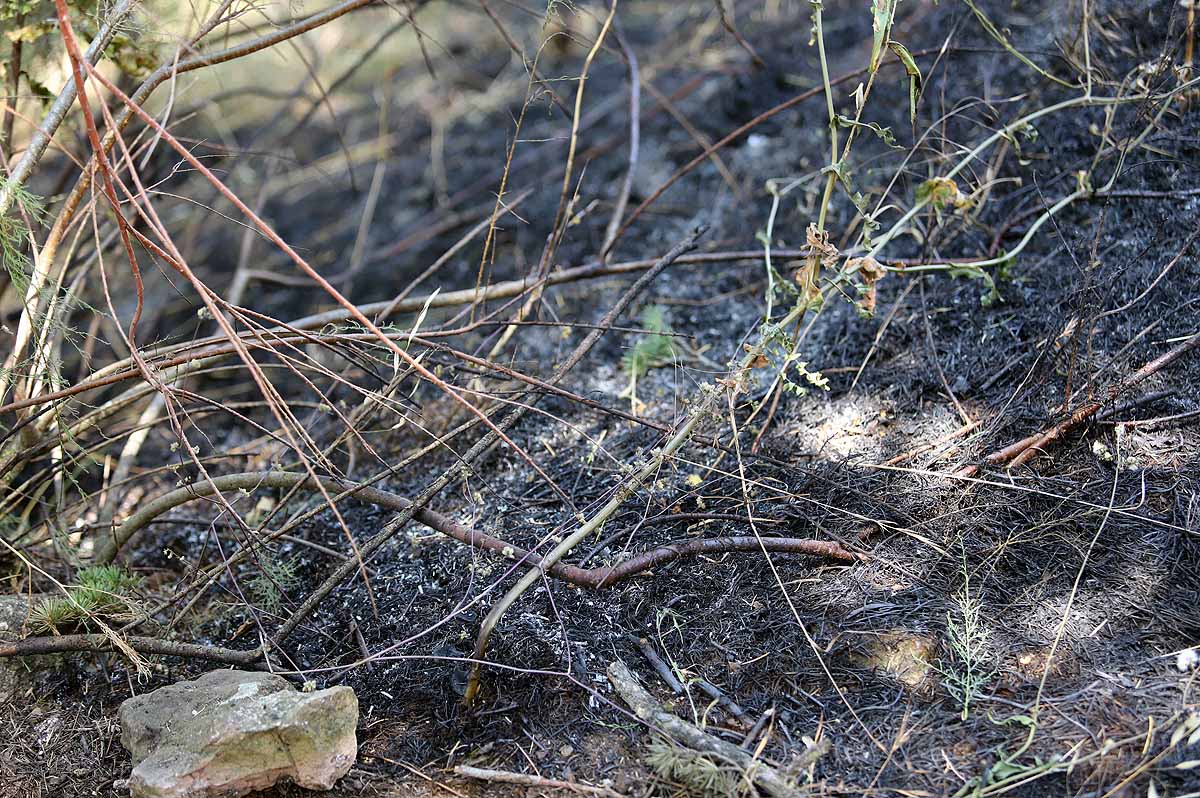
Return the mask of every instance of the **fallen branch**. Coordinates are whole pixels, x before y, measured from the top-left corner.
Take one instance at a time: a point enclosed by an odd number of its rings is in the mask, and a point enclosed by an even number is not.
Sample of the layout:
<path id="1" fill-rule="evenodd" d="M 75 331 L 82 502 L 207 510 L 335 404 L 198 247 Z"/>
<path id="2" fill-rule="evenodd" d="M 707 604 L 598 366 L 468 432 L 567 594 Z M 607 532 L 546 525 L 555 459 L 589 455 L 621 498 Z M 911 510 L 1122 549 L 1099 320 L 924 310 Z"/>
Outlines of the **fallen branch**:
<path id="1" fill-rule="evenodd" d="M 608 668 L 608 678 L 614 689 L 638 717 L 677 743 L 698 752 L 715 756 L 736 766 L 744 771 L 746 779 L 766 793 L 777 798 L 798 798 L 804 793 L 779 771 L 738 746 L 711 736 L 692 724 L 665 710 L 640 684 L 632 672 L 621 661 L 614 661 Z M 797 769 L 804 769 L 824 753 L 825 747 L 817 747 L 803 755 L 804 762 L 798 764 Z"/>
<path id="2" fill-rule="evenodd" d="M 889 466 L 898 464 L 957 439 L 973 431 L 981 425 L 979 421 L 971 421 L 951 432 L 932 441 L 910 449 L 887 460 L 882 464 Z"/>
<path id="3" fill-rule="evenodd" d="M 534 787 L 561 789 L 584 794 L 605 796 L 611 798 L 621 798 L 623 794 L 606 787 L 548 778 L 536 775 L 480 768 L 464 765 L 454 767 L 455 774 L 469 778 L 485 781 Z"/>
<path id="4" fill-rule="evenodd" d="M 158 655 L 207 660 L 234 665 L 249 665 L 262 657 L 262 650 L 258 648 L 242 651 L 215 646 L 167 641 L 143 636 L 120 637 L 120 641 L 139 654 Z M 113 638 L 108 635 L 95 633 L 54 636 L 36 636 L 13 642 L 0 644 L 0 658 L 19 657 L 71 652 L 108 652 L 121 650 Z"/>
<path id="5" fill-rule="evenodd" d="M 1114 400 L 1186 354 L 1200 346 L 1200 331 L 1188 337 L 1167 352 L 1144 365 L 1125 379 L 1107 390 L 1103 399 L 1090 402 L 1080 407 L 1059 423 L 1042 432 L 1029 436 L 987 456 L 985 460 L 990 464 L 1007 464 L 1008 469 L 1015 469 L 1027 464 L 1040 453 L 1044 453 L 1048 447 L 1097 413 L 1105 404 Z M 959 470 L 955 476 L 971 477 L 977 472 L 979 467 L 972 465 Z"/>
<path id="6" fill-rule="evenodd" d="M 587 569 L 563 563 L 543 566 L 543 558 L 525 549 L 462 524 L 443 514 L 426 508 L 413 509 L 412 501 L 393 493 L 328 477 L 318 477 L 318 486 L 306 472 L 245 472 L 215 477 L 211 480 L 171 491 L 150 501 L 114 529 L 112 537 L 99 546 L 95 562 L 105 564 L 111 562 L 119 551 L 136 534 L 169 510 L 191 501 L 229 491 L 263 489 L 290 489 L 299 487 L 314 491 L 322 488 L 331 494 L 340 493 L 397 512 L 411 512 L 413 520 L 469 546 L 492 552 L 521 565 L 545 569 L 547 574 L 580 587 L 598 589 L 611 586 L 661 565 L 678 559 L 712 553 L 760 551 L 759 539 L 752 536 L 730 536 L 674 542 L 633 556 L 618 564 Z M 844 562 L 852 562 L 862 557 L 832 541 L 796 538 L 762 538 L 762 544 L 771 552 L 804 554 L 829 558 Z"/>
<path id="7" fill-rule="evenodd" d="M 762 538 L 735 536 L 671 543 L 634 556 L 617 565 L 587 569 L 563 563 L 544 566 L 541 557 L 504 540 L 475 530 L 430 509 L 415 509 L 408 499 L 385 491 L 330 478 L 319 479 L 327 493 L 343 492 L 356 498 L 395 511 L 411 511 L 413 519 L 466 545 L 496 553 L 520 565 L 546 569 L 545 573 L 582 588 L 601 589 L 643 573 L 660 564 L 699 554 L 762 550 L 823 556 L 850 563 L 860 557 L 835 542 L 792 538 Z M 114 535 L 97 554 L 97 562 L 110 562 L 124 543 L 167 511 L 188 502 L 224 491 L 261 488 L 287 489 L 297 487 L 319 490 L 307 474 L 283 472 L 251 472 L 216 477 L 207 482 L 172 491 L 151 501 L 114 530 Z M 165 641 L 143 636 L 131 636 L 119 638 L 137 653 L 201 659 L 243 666 L 263 657 L 262 648 L 243 651 L 213 646 Z M 33 637 L 0 646 L 0 658 L 67 652 L 119 650 L 112 637 L 100 633 L 57 636 Z"/>
<path id="8" fill-rule="evenodd" d="M 728 390 L 735 394 L 743 384 L 745 376 L 766 350 L 767 340 L 765 336 L 756 345 L 746 347 L 746 354 L 731 371 L 729 377 L 701 385 L 699 398 L 693 402 L 686 416 L 670 436 L 638 465 L 634 467 L 605 504 L 556 545 L 544 558 L 545 566 L 552 566 L 604 525 L 606 521 L 685 445 L 701 422 L 711 416 L 717 406 L 717 401 Z M 480 626 L 474 650 L 474 662 L 462 700 L 465 705 L 470 705 L 478 693 L 481 679 L 481 663 L 485 661 L 488 642 L 492 633 L 502 617 L 521 595 L 541 579 L 544 566 L 528 572 L 494 605 Z M 778 322 L 778 329 L 785 329 L 802 318 L 808 309 L 808 304 L 800 304 Z"/>
<path id="9" fill-rule="evenodd" d="M 557 384 L 588 354 L 604 332 L 648 285 L 678 258 L 693 247 L 703 229 L 697 229 L 675 245 L 629 287 L 603 317 L 598 327 L 590 331 L 557 368 L 547 382 Z M 395 535 L 412 516 L 417 508 L 422 508 L 459 476 L 467 474 L 473 462 L 491 450 L 501 437 L 490 429 L 459 459 L 459 464 L 445 471 L 416 496 L 410 509 L 401 512 L 380 531 L 360 547 L 361 555 L 365 558 Z M 344 563 L 310 593 L 276 635 L 275 642 L 279 643 L 286 639 L 353 570 L 353 565 L 349 570 Z M 527 408 L 520 401 L 493 427 L 506 431 L 523 418 Z"/>

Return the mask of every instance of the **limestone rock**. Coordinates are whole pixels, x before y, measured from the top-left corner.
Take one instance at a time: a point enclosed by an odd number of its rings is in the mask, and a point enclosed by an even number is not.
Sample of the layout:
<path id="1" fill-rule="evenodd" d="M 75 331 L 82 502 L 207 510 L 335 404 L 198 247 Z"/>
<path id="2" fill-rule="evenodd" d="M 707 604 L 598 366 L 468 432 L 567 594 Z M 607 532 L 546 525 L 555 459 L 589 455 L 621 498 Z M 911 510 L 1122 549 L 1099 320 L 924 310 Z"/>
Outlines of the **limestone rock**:
<path id="1" fill-rule="evenodd" d="M 0 704 L 15 700 L 27 689 L 31 675 L 35 669 L 45 666 L 54 660 L 50 657 L 26 657 L 22 658 L 0 658 Z M 21 639 L 24 625 L 27 619 L 31 605 L 29 595 L 0 595 L 0 642 L 11 642 Z M 44 597 L 36 594 L 33 598 L 34 605 Z"/>
<path id="2" fill-rule="evenodd" d="M 309 693 L 298 692 L 282 677 L 260 672 L 220 670 L 208 673 L 195 680 L 176 683 L 124 701 L 119 712 L 123 745 L 132 753 L 134 768 L 128 783 L 134 798 L 235 798 L 287 779 L 304 788 L 327 790 L 347 772 L 356 759 L 357 700 L 352 688 L 341 686 Z"/>

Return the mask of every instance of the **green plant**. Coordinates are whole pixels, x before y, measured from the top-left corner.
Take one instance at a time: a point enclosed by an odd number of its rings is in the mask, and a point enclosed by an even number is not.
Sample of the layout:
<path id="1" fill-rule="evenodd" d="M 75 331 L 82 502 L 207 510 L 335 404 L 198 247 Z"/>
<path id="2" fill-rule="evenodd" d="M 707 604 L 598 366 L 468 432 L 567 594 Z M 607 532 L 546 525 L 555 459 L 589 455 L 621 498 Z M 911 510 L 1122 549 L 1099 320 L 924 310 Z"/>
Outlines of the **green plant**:
<path id="1" fill-rule="evenodd" d="M 990 635 L 982 620 L 982 605 L 977 596 L 971 594 L 969 573 L 964 555 L 963 564 L 963 587 L 954 599 L 954 608 L 947 612 L 947 642 L 952 655 L 951 662 L 938 667 L 945 687 L 961 708 L 961 716 L 964 721 L 969 717 L 970 707 L 994 676 L 997 670 L 990 665 Z"/>
<path id="2" fill-rule="evenodd" d="M 828 379 L 818 371 L 809 370 L 807 361 L 800 360 L 801 355 L 795 349 L 791 339 L 781 325 L 765 325 L 760 329 L 764 342 L 764 351 L 761 361 L 755 365 L 764 366 L 771 363 L 776 371 L 778 383 L 784 391 L 798 395 L 806 394 L 810 385 L 828 392 L 829 386 Z M 794 376 L 788 373 L 794 371 Z"/>
<path id="3" fill-rule="evenodd" d="M 41 220 L 44 214 L 44 206 L 41 199 L 16 182 L 0 176 L 0 190 L 11 195 L 14 203 L 23 213 L 17 213 L 0 215 L 0 258 L 12 284 L 16 290 L 22 293 L 26 290 L 29 280 L 30 259 L 27 253 L 27 245 L 30 232 L 25 220 L 35 223 Z"/>
<path id="4" fill-rule="evenodd" d="M 645 761 L 660 777 L 683 785 L 689 794 L 711 798 L 730 798 L 749 795 L 753 792 L 752 783 L 739 768 L 727 763 L 719 762 L 711 756 L 676 745 L 663 738 L 655 738 L 650 744 Z"/>
<path id="5" fill-rule="evenodd" d="M 77 576 L 80 591 L 101 596 L 120 597 L 138 588 L 141 583 L 140 578 L 133 576 L 119 566 L 113 565 L 100 565 L 82 569 Z"/>
<path id="6" fill-rule="evenodd" d="M 247 582 L 247 597 L 258 607 L 267 612 L 274 613 L 281 609 L 284 596 L 299 585 L 299 579 L 294 561 L 290 559 L 282 560 L 263 559 L 260 564 L 262 568 Z"/>
<path id="7" fill-rule="evenodd" d="M 137 606 L 134 595 L 142 581 L 116 565 L 86 567 L 77 573 L 77 583 L 67 588 L 66 597 L 58 597 L 46 600 L 33 607 L 30 612 L 29 627 L 34 634 L 58 634 L 71 629 L 85 627 L 94 619 L 128 619 L 134 617 Z"/>
<path id="8" fill-rule="evenodd" d="M 637 381 L 651 369 L 671 364 L 675 359 L 676 351 L 672 343 L 670 334 L 671 329 L 666 319 L 665 311 L 661 306 L 651 305 L 643 309 L 641 316 L 641 326 L 648 331 L 640 337 L 622 359 L 622 368 L 629 377 L 629 384 L 620 397 L 630 399 L 636 413 L 639 402 L 636 395 Z"/>

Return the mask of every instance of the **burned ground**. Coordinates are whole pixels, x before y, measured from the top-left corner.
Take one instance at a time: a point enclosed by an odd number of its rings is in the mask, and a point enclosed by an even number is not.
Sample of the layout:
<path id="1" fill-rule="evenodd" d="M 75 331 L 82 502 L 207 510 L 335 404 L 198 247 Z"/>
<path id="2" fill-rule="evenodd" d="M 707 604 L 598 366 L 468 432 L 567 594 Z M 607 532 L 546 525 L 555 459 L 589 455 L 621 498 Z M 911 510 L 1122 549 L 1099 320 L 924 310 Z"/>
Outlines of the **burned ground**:
<path id="1" fill-rule="evenodd" d="M 732 410 L 722 410 L 569 559 L 596 567 L 682 539 L 754 534 L 834 540 L 862 557 L 851 565 L 795 554 L 727 553 L 678 560 L 598 591 L 546 578 L 503 617 L 489 646 L 482 695 L 469 710 L 461 705 L 478 625 L 523 569 L 410 522 L 318 605 L 271 661 L 300 680 L 354 686 L 362 708 L 360 762 L 335 795 L 557 794 L 467 781 L 452 772 L 461 763 L 608 785 L 627 796 L 688 794 L 647 764 L 648 734 L 607 686 L 606 666 L 621 659 L 680 714 L 737 743 L 769 711 L 759 754 L 784 768 L 819 741 L 830 749 L 797 778 L 815 794 L 955 794 L 1081 795 L 1192 794 L 1196 772 L 1174 766 L 1196 756 L 1170 734 L 1196 708 L 1195 673 L 1177 670 L 1176 655 L 1200 637 L 1200 353 L 1193 350 L 1116 397 L 1108 391 L 1197 331 L 1200 127 L 1195 94 L 1182 93 L 1163 115 L 1152 101 L 1066 108 L 999 142 L 959 177 L 975 201 L 965 210 L 928 210 L 879 257 L 900 267 L 881 280 L 872 317 L 836 294 L 803 330 L 797 352 L 829 385 L 776 395 L 762 368 Z M 280 138 L 302 115 L 293 103 L 237 131 L 192 130 L 205 145 L 282 235 L 359 303 L 389 300 L 490 212 L 527 78 L 488 18 L 470 4 L 449 4 L 438 48 L 333 93 L 337 127 L 318 109 L 298 134 Z M 549 479 L 504 445 L 491 450 L 436 499 L 435 509 L 518 546 L 535 550 L 610 499 L 633 464 L 662 444 L 663 430 L 612 415 L 616 408 L 669 427 L 757 336 L 765 307 L 762 257 L 671 266 L 562 382 L 591 407 L 429 348 L 426 365 L 477 395 L 536 405 L 509 433 Z M 1071 86 L 1056 85 L 1005 50 L 964 3 L 901 2 L 894 35 L 918 57 L 925 79 L 914 127 L 902 68 L 890 61 L 873 86 L 864 119 L 891 129 L 897 146 L 862 130 L 852 158 L 854 188 L 901 208 L 880 218 L 886 231 L 922 186 L 1005 123 L 1078 95 L 1079 4 L 980 2 L 1020 52 Z M 739 4 L 738 28 L 767 64 L 759 68 L 724 30 L 709 4 L 622 3 L 620 37 L 672 110 L 644 91 L 632 209 L 712 142 L 820 82 L 807 3 Z M 610 260 L 654 259 L 702 224 L 701 252 L 760 251 L 773 204 L 767 185 L 812 178 L 779 206 L 771 244 L 778 251 L 801 249 L 823 187 L 829 135 L 821 92 L 747 129 L 685 175 L 627 229 Z M 71 654 L 37 680 L 36 699 L 6 708 L 2 773 L 17 795 L 111 794 L 128 765 L 111 718 L 123 698 L 212 666 L 168 657 L 141 679 L 115 654 Z M 287 499 L 279 520 L 313 508 L 312 518 L 219 578 L 204 600 L 178 616 L 179 600 L 139 632 L 244 649 L 281 624 L 352 550 L 332 512 L 309 494 L 260 490 L 237 507 Z M 628 161 L 628 74 L 615 50 L 596 61 L 586 87 L 574 218 L 554 259 L 562 269 L 595 263 Z M 541 94 L 528 109 L 509 178 L 509 196 L 533 189 L 501 227 L 485 281 L 520 279 L 536 267 L 558 207 L 571 116 Z M 1090 3 L 1095 96 L 1172 92 L 1188 35 L 1187 10 L 1172 2 Z M 450 345 L 544 379 L 635 279 L 609 275 L 547 288 L 534 324 L 521 326 L 497 358 L 498 323 L 448 339 Z M 239 537 L 212 502 L 193 502 L 143 532 L 122 555 L 144 578 L 148 605 L 183 596 Z M 343 476 L 365 480 L 428 442 L 418 427 L 445 433 L 468 419 L 452 401 L 414 382 L 409 423 L 372 419 L 363 434 L 385 462 L 343 446 L 333 459 Z M 218 473 L 266 468 L 283 457 L 255 427 L 212 415 L 194 420 Z M 872 44 L 867 3 L 825 3 L 831 76 L 861 70 Z M 193 259 L 214 286 L 233 280 L 244 232 L 210 219 L 194 233 Z M 642 308 L 659 307 L 673 335 L 669 362 L 640 376 L 632 404 L 621 359 L 644 339 Z M 137 496 L 159 494 L 196 475 L 163 427 L 147 441 Z M 992 467 L 986 455 L 1051 426 L 1096 397 L 1104 406 L 1023 468 Z M 185 291 L 163 280 L 148 286 L 165 308 L 154 334 L 166 343 L 212 332 Z M 415 497 L 479 437 L 473 430 L 383 479 L 381 488 Z M 254 310 L 286 321 L 331 307 L 291 277 L 257 282 Z M 965 716 L 947 683 L 963 662 L 951 639 L 971 617 L 987 637 L 976 654 L 987 677 Z M 293 406 L 314 438 L 328 445 L 342 430 L 335 412 L 362 400 L 342 384 Z M 372 391 L 387 379 L 391 355 L 365 346 L 311 354 Z M 475 238 L 413 294 L 475 287 L 483 242 Z M 420 329 L 457 328 L 492 313 L 505 322 L 525 298 L 432 310 Z M 338 508 L 358 546 L 387 525 L 393 512 L 347 499 Z M 1000 256 L 1022 248 L 983 279 L 913 265 Z M 839 190 L 827 219 L 839 248 L 854 243 L 855 205 Z M 202 389 L 228 403 L 255 398 L 244 373 L 211 376 Z M 578 76 L 587 46 L 547 50 L 544 76 Z M 540 21 L 510 8 L 502 16 L 527 46 L 538 42 Z M 373 179 L 379 180 L 366 254 L 353 263 Z M 257 271 L 285 273 L 288 261 L 254 240 Z M 687 689 L 675 697 L 645 651 L 661 656 Z M 1097 189 L 1045 220 L 1043 213 L 1086 180 Z M 546 83 L 570 103 L 576 84 L 566 77 Z M 429 103 L 462 107 L 431 125 Z M 284 393 L 304 397 L 299 379 L 280 374 Z M 347 149 L 383 152 L 346 167 Z M 426 113 L 406 111 L 425 94 Z"/>

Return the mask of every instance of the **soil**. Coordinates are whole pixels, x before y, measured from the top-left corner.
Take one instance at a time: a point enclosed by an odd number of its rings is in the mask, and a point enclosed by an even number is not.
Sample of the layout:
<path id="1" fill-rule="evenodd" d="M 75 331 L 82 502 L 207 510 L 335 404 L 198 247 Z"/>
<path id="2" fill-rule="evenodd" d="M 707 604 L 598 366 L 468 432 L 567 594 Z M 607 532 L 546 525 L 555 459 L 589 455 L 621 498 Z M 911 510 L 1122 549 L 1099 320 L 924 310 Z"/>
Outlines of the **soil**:
<path id="1" fill-rule="evenodd" d="M 581 547 L 596 566 L 679 539 L 750 534 L 748 508 L 760 533 L 834 540 L 865 557 L 852 565 L 788 554 L 733 553 L 681 559 L 608 589 L 583 590 L 549 579 L 522 597 L 495 630 L 479 701 L 461 707 L 476 629 L 519 570 L 412 522 L 369 561 L 369 578 L 344 582 L 291 637 L 277 664 L 320 686 L 352 685 L 361 701 L 360 762 L 332 795 L 567 795 L 568 791 L 465 780 L 452 770 L 461 763 L 606 786 L 628 796 L 690 794 L 646 764 L 651 734 L 623 706 L 604 678 L 608 663 L 622 659 L 665 704 L 735 744 L 769 711 L 760 756 L 784 768 L 820 739 L 830 750 L 797 778 L 817 795 L 945 795 L 1027 771 L 1011 795 L 1183 795 L 1200 788 L 1195 771 L 1174 767 L 1199 753 L 1171 743 L 1171 728 L 1197 707 L 1195 673 L 1177 669 L 1177 653 L 1200 642 L 1200 351 L 1191 352 L 1112 401 L 1030 464 L 1010 472 L 985 464 L 985 455 L 1050 426 L 1111 387 L 1197 330 L 1200 260 L 1188 240 L 1200 215 L 1200 113 L 1187 96 L 1148 129 L 1147 103 L 1064 109 L 988 152 L 959 178 L 968 191 L 991 184 L 963 218 L 918 217 L 925 235 L 902 235 L 885 250 L 888 259 L 925 263 L 1013 251 L 1044 209 L 1075 189 L 1082 169 L 1112 196 L 1084 198 L 1059 212 L 988 283 L 943 272 L 894 271 L 879 282 L 876 314 L 865 319 L 852 301 L 830 300 L 805 333 L 798 352 L 829 386 L 783 394 L 755 448 L 773 394 L 760 376 L 737 411 L 742 458 L 693 442 Z M 234 134 L 242 184 L 267 184 L 261 207 L 281 234 L 328 274 L 347 269 L 377 157 L 347 169 L 341 145 L 375 141 L 381 97 L 393 103 L 392 135 L 364 266 L 341 286 L 359 303 L 389 299 L 480 220 L 493 197 L 526 84 L 504 41 L 471 4 L 455 4 L 428 71 L 420 58 L 391 67 L 390 87 L 349 84 L 335 94 L 337 125 L 318 112 L 278 159 L 266 156 L 299 113 L 292 107 Z M 889 201 L 906 208 L 917 189 L 1002 124 L 1081 92 L 1045 79 L 1004 50 L 963 3 L 901 2 L 894 36 L 917 55 L 925 76 L 915 131 L 909 120 L 908 86 L 895 64 L 880 72 L 863 118 L 893 130 L 899 149 L 862 130 L 851 161 L 856 189 L 877 192 L 898 174 Z M 705 3 L 622 3 L 620 35 L 698 133 L 714 141 L 812 85 L 820 70 L 805 3 L 738 4 L 737 27 L 767 64 L 757 68 Z M 660 432 L 544 394 L 510 436 L 569 497 L 569 504 L 513 450 L 499 446 L 434 503 L 438 510 L 520 546 L 534 547 L 607 501 L 630 463 L 662 442 Z M 703 251 L 758 249 L 772 207 L 766 181 L 814 176 L 779 205 L 773 247 L 800 248 L 820 197 L 830 135 L 820 94 L 757 125 L 718 150 L 738 192 L 708 160 L 679 180 L 619 239 L 612 261 L 657 257 L 701 223 Z M 84 654 L 38 676 L 33 698 L 4 708 L 0 790 L 23 796 L 113 795 L 129 764 L 112 719 L 126 697 L 214 666 L 166 657 L 141 680 L 117 656 Z M 637 380 L 638 413 L 668 425 L 755 335 L 765 310 L 762 260 L 671 267 L 618 323 L 637 328 L 643 307 L 660 306 L 676 341 L 673 361 Z M 174 630 L 177 638 L 237 647 L 253 645 L 250 618 L 272 631 L 349 551 L 344 531 L 326 508 L 259 562 L 241 566 Z M 611 52 L 596 60 L 586 86 L 578 217 L 554 258 L 563 268 L 595 261 L 628 160 L 628 74 Z M 509 191 L 534 190 L 500 234 L 489 281 L 520 278 L 535 268 L 558 207 L 569 118 L 541 96 L 527 114 Z M 1176 78 L 1154 60 L 1182 52 L 1187 12 L 1174 2 L 1093 2 L 1091 52 L 1099 95 L 1110 96 L 1141 64 L 1142 91 L 1167 90 Z M 501 355 L 506 366 L 545 377 L 630 284 L 630 276 L 611 276 L 547 289 L 539 318 L 569 326 L 522 326 Z M 208 504 L 184 505 L 125 552 L 160 598 L 188 585 L 223 533 Z M 1077 80 L 1078 3 L 980 2 L 1023 54 L 1056 76 Z M 696 139 L 644 92 L 633 208 L 700 151 Z M 610 331 L 563 385 L 610 407 L 629 409 L 622 359 L 644 335 Z M 861 69 L 871 48 L 866 2 L 825 2 L 830 75 Z M 191 255 L 213 285 L 230 281 L 243 234 L 238 226 L 207 224 Z M 282 320 L 329 308 L 309 287 L 258 283 L 254 308 Z M 966 713 L 948 685 L 964 666 L 953 639 L 974 620 L 983 682 Z M 477 238 L 418 291 L 475 286 L 483 243 Z M 457 460 L 443 449 L 381 483 L 411 497 Z M 391 512 L 346 501 L 339 512 L 360 545 L 388 522 Z M 421 422 L 445 430 L 464 420 L 447 400 L 425 387 L 414 393 Z M 433 90 L 464 108 L 437 130 L 406 102 Z M 252 429 L 211 421 L 209 454 L 256 440 Z M 176 337 L 194 306 L 164 282 L 153 289 L 175 297 L 158 333 Z M 586 49 L 548 50 L 545 75 L 578 75 Z M 386 460 L 412 448 L 406 433 L 375 428 L 369 438 Z M 841 247 L 856 209 L 839 191 L 827 221 Z M 337 419 L 310 407 L 304 417 L 315 438 L 333 440 Z M 490 328 L 453 344 L 486 357 L 498 336 Z M 687 687 L 676 696 L 643 652 L 648 645 Z M 178 460 L 165 433 L 150 440 L 146 462 Z M 532 44 L 538 22 L 510 8 L 501 15 Z M 257 241 L 257 269 L 286 272 L 288 263 Z M 483 374 L 480 389 L 519 399 L 518 385 Z M 214 377 L 205 389 L 247 399 L 246 384 Z M 466 386 L 472 377 L 436 352 L 427 361 Z M 430 312 L 422 327 L 457 326 L 457 308 Z M 708 422 L 703 433 L 731 444 L 728 416 Z M 348 473 L 365 478 L 379 467 L 362 453 Z M 701 679 L 739 706 L 741 717 L 703 691 Z M 152 495 L 173 486 L 159 475 L 144 483 Z M 431 226 L 457 212 L 462 222 L 441 233 Z M 327 401 L 354 404 L 350 391 L 331 389 Z M 576 83 L 551 83 L 570 104 Z M 329 361 L 370 381 L 350 360 Z M 857 79 L 836 90 L 846 106 Z M 1077 757 L 1075 768 L 1037 768 Z M 285 786 L 264 795 L 305 794 Z"/>

